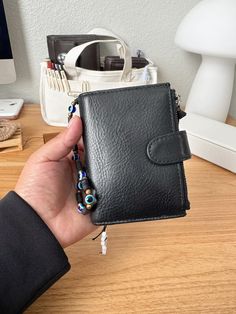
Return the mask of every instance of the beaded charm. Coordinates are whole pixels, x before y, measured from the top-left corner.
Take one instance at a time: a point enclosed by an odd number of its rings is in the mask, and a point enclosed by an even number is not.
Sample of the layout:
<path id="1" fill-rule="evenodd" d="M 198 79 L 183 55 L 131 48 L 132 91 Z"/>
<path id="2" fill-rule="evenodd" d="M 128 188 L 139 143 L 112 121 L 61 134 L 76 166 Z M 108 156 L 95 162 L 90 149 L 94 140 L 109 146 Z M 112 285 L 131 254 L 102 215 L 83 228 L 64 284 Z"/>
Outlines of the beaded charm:
<path id="1" fill-rule="evenodd" d="M 72 158 L 75 162 L 77 173 L 77 179 L 76 190 L 77 188 L 76 197 L 78 205 L 77 210 L 77 211 L 82 214 L 86 214 L 90 212 L 94 206 L 96 204 L 97 200 L 95 196 L 95 192 L 91 187 L 89 183 L 86 172 L 83 168 L 80 159 L 78 149 L 78 145 L 73 146 L 73 154 Z M 76 100 L 72 102 L 72 103 L 68 108 L 68 123 L 76 111 L 77 100 L 76 102 Z"/>

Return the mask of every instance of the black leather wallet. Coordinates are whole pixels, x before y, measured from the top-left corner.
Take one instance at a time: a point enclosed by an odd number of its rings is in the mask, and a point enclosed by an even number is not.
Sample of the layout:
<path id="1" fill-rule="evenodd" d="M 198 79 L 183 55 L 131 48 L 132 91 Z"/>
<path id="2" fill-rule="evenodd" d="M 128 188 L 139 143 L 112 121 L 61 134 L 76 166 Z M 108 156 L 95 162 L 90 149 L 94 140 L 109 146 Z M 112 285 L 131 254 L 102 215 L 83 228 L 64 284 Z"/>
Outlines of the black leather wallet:
<path id="1" fill-rule="evenodd" d="M 85 155 L 87 174 L 97 194 L 97 203 L 95 209 L 91 213 L 92 222 L 97 225 L 104 225 L 169 218 L 184 216 L 190 207 L 187 194 L 187 190 L 183 162 L 191 156 L 185 131 L 178 131 L 178 121 L 182 114 L 176 100 L 175 92 L 167 83 L 100 91 L 90 92 L 81 94 L 78 98 L 80 109 L 80 114 L 83 122 L 84 132 L 83 136 L 85 148 Z"/>

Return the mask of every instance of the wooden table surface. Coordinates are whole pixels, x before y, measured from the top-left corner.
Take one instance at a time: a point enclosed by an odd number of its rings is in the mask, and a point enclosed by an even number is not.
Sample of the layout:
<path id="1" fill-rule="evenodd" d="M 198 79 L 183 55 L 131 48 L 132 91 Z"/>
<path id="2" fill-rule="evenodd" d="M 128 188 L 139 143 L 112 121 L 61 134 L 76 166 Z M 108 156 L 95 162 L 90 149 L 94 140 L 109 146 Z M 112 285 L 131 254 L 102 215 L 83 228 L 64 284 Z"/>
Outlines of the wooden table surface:
<path id="1" fill-rule="evenodd" d="M 100 239 L 94 241 L 90 240 L 96 233 L 68 248 L 66 251 L 73 269 L 60 280 L 42 296 L 28 309 L 27 313 L 57 314 L 62 313 L 171 313 L 215 313 L 236 313 L 236 176 L 229 172 L 197 157 L 193 158 L 185 163 L 191 209 L 186 217 L 176 219 L 120 225 L 108 227 L 108 256 L 100 256 Z M 27 157 L 43 143 L 42 133 L 55 132 L 61 129 L 46 125 L 42 120 L 38 106 L 25 105 L 20 119 L 23 131 L 25 144 L 23 152 L 0 154 L 0 193 L 1 197 L 13 188 Z"/>

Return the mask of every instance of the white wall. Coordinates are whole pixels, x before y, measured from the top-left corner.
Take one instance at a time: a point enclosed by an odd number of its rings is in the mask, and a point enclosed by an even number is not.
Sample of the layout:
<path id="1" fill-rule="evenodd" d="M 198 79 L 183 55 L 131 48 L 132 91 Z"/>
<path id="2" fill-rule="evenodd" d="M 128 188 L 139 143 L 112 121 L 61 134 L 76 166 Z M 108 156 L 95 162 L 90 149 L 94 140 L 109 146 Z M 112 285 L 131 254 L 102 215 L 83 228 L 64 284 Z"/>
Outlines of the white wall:
<path id="1" fill-rule="evenodd" d="M 16 83 L 8 85 L 0 85 L 0 97 L 22 97 L 27 102 L 39 103 L 38 91 L 39 85 L 39 64 L 42 59 L 47 56 L 46 35 L 51 34 L 69 34 L 84 33 L 95 27 L 104 27 L 112 30 L 123 38 L 132 47 L 142 49 L 159 67 L 159 81 L 170 81 L 182 96 L 183 101 L 185 101 L 195 75 L 200 63 L 200 56 L 185 52 L 174 45 L 174 38 L 177 27 L 184 16 L 199 0 L 97 0 L 93 1 L 87 0 L 4 0 L 5 7 L 16 67 L 17 77 Z M 236 117 L 236 91 L 234 90 L 230 113 Z"/>

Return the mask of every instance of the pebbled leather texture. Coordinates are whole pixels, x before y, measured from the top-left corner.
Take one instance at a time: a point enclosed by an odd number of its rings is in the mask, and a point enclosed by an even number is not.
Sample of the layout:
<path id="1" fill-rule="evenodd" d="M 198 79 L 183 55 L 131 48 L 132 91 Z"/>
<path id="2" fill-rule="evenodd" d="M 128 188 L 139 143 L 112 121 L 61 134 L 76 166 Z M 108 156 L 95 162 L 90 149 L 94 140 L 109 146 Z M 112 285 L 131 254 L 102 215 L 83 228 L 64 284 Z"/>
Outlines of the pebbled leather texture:
<path id="1" fill-rule="evenodd" d="M 157 164 L 162 165 L 174 164 L 191 158 L 191 154 L 190 149 L 188 144 L 186 131 L 181 131 L 179 132 L 171 133 L 157 137 L 149 142 L 147 148 L 147 154 L 151 161 Z"/>
<path id="2" fill-rule="evenodd" d="M 167 145 L 159 144 L 161 160 L 171 152 L 171 159 L 175 157 L 174 149 L 178 160 L 180 155 L 185 154 L 187 159 L 187 152 L 179 152 L 181 144 L 175 144 L 175 138 L 179 142 L 182 137 L 178 132 L 178 121 L 174 96 L 169 84 L 167 83 L 84 93 L 78 97 L 80 112 L 83 123 L 86 167 L 88 176 L 97 193 L 98 202 L 95 209 L 91 214 L 92 222 L 98 225 L 104 225 L 184 216 L 189 208 L 186 183 L 182 159 L 178 162 L 160 165 L 149 159 L 147 148 L 151 141 L 161 137 L 171 137 L 171 140 L 166 140 Z M 153 146 L 156 158 L 158 159 L 157 146 Z M 174 148 L 169 148 L 174 143 Z"/>

